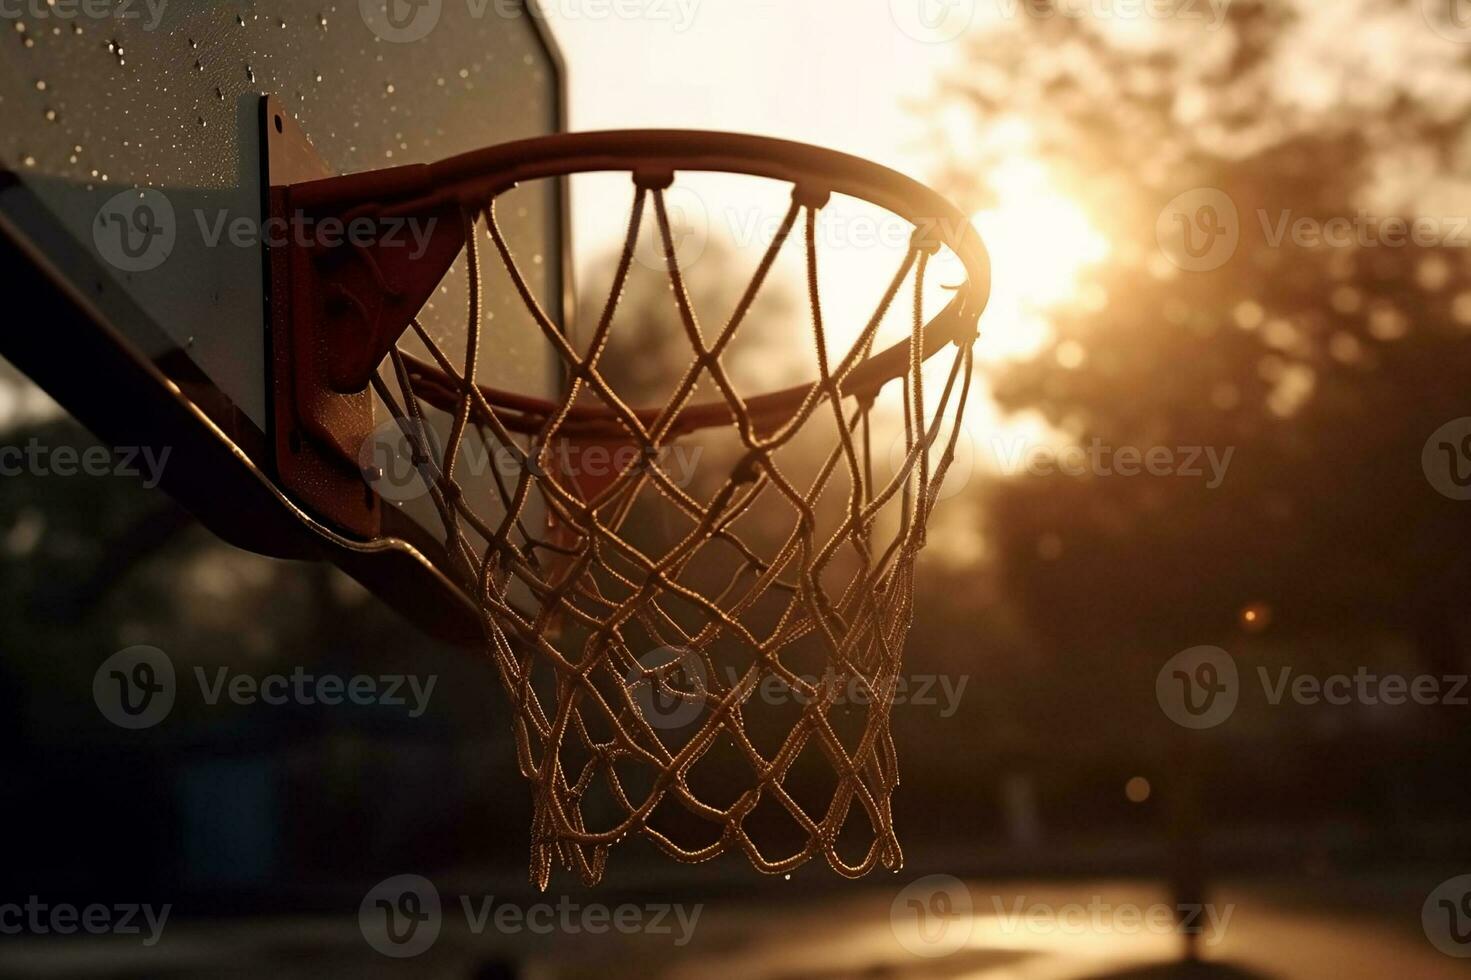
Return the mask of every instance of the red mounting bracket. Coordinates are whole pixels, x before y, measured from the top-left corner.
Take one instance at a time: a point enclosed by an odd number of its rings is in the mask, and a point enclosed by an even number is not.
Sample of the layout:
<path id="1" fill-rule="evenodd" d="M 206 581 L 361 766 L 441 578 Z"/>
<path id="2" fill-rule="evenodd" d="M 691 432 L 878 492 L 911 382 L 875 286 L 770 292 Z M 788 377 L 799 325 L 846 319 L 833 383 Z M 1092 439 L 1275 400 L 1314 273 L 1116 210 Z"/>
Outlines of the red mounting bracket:
<path id="1" fill-rule="evenodd" d="M 415 213 L 394 212 L 390 206 L 366 205 L 350 209 L 302 204 L 294 190 L 301 185 L 334 176 L 298 124 L 274 96 L 262 98 L 263 185 L 266 197 L 267 327 L 275 457 L 280 483 L 313 513 L 339 528 L 367 540 L 380 535 L 381 502 L 363 468 L 373 460 L 362 458 L 377 423 L 370 384 L 373 374 L 435 290 L 465 245 L 465 224 L 457 204 L 443 203 Z"/>

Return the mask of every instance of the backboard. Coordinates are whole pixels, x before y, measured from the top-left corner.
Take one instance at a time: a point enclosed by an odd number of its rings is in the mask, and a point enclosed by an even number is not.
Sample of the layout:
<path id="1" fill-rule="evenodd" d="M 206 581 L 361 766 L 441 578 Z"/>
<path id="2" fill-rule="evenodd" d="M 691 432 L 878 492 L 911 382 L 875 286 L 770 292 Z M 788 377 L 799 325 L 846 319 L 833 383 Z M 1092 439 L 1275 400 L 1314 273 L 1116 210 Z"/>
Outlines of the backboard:
<path id="1" fill-rule="evenodd" d="M 366 0 L 307 7 L 293 0 L 243 0 L 237 3 L 70 4 L 64 1 L 0 14 L 7 53 L 0 63 L 0 235 L 14 295 L 33 292 L 46 312 L 7 331 L 0 350 L 113 445 L 171 444 L 176 461 L 164 484 L 218 534 L 245 548 L 283 557 L 328 557 L 429 624 L 472 642 L 479 635 L 472 608 L 449 594 L 424 501 L 393 500 L 395 518 L 378 541 L 355 541 L 317 520 L 281 483 L 272 466 L 269 303 L 262 108 L 265 95 L 285 111 L 330 173 L 350 173 L 442 159 L 473 149 L 563 129 L 563 66 L 543 23 L 519 1 Z M 566 296 L 564 190 L 554 181 L 519 190 L 502 207 L 502 220 L 524 254 L 532 287 L 559 318 Z M 483 380 L 532 395 L 550 396 L 560 384 L 558 369 L 511 290 L 491 287 L 485 297 L 496 330 L 478 359 Z M 426 329 L 449 348 L 464 334 L 462 268 L 456 268 L 420 315 Z"/>
<path id="2" fill-rule="evenodd" d="M 510 0 L 373 0 L 309 15 L 281 0 L 236 8 L 104 7 L 54 0 L 11 24 L 20 53 L 0 70 L 0 100 L 10 124 L 0 139 L 0 265 L 27 275 L 10 289 L 40 311 L 0 335 L 0 350 L 106 441 L 170 459 L 162 483 L 222 538 L 267 555 L 332 560 L 431 632 L 488 653 L 513 705 L 519 767 L 536 784 L 530 873 L 544 890 L 557 860 L 595 885 L 614 843 L 641 832 L 676 859 L 694 863 L 737 849 L 767 874 L 785 873 L 819 856 L 846 877 L 903 864 L 888 800 L 898 780 L 884 695 L 842 739 L 831 693 L 804 686 L 800 719 L 783 718 L 769 757 L 737 734 L 753 784 L 720 806 L 698 798 L 685 775 L 743 716 L 741 706 L 768 676 L 788 682 L 818 664 L 877 692 L 892 691 L 914 607 L 914 567 L 962 428 L 991 263 L 968 216 L 928 186 L 873 162 L 822 147 L 745 134 L 666 130 L 563 133 L 561 68 L 536 16 Z M 718 333 L 701 331 L 665 194 L 688 172 L 736 175 L 784 187 L 784 213 Z M 758 393 L 738 391 L 724 365 L 780 254 L 797 237 L 805 262 L 815 379 Z M 586 345 L 567 335 L 565 184 L 572 175 L 623 172 L 633 196 L 613 279 Z M 632 399 L 602 373 L 648 211 L 658 231 L 667 322 L 690 356 L 662 397 Z M 818 217 L 838 195 L 888 211 L 904 232 L 895 267 L 874 309 L 841 337 L 823 311 L 819 254 L 831 228 Z M 817 731 L 838 784 L 811 812 L 778 785 Z M 806 838 L 761 848 L 746 821 L 764 792 L 779 798 Z M 947 249 L 965 273 L 941 311 L 926 309 L 932 259 Z M 885 413 L 903 419 L 900 465 L 889 475 L 874 464 Z M 698 728 L 668 735 L 654 688 L 694 707 Z M 651 820 L 666 799 L 698 824 L 678 843 Z M 855 806 L 874 833 L 850 854 L 838 844 Z M 882 323 L 900 306 L 907 311 L 905 336 L 877 350 Z M 688 450 L 682 478 L 671 472 L 671 454 Z M 659 314 L 626 313 L 647 330 Z M 614 762 L 643 767 L 631 782 Z"/>

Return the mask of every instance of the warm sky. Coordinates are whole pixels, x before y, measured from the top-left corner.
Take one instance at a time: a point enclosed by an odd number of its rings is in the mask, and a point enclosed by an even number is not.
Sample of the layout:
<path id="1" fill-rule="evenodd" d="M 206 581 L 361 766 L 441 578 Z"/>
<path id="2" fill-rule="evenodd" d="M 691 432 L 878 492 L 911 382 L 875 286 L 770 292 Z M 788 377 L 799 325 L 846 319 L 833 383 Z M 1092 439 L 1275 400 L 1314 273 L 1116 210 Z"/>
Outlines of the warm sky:
<path id="1" fill-rule="evenodd" d="M 629 0 L 648 13 L 639 18 L 577 16 L 580 9 L 599 10 L 597 0 L 549 0 L 546 4 L 571 70 L 573 128 L 590 129 L 642 126 L 694 127 L 752 132 L 823 144 L 901 168 L 923 170 L 927 162 L 918 124 L 903 104 L 931 89 L 937 69 L 955 56 L 956 43 L 923 43 L 899 30 L 888 0 L 809 0 Z"/>
<path id="2" fill-rule="evenodd" d="M 935 121 L 922 113 L 944 73 L 959 64 L 967 36 L 993 17 L 998 0 L 804 0 L 543 0 L 569 64 L 572 127 L 579 130 L 636 127 L 708 128 L 764 134 L 828 146 L 875 160 L 923 180 L 933 175 L 940 155 L 931 142 Z M 992 330 L 981 351 L 983 357 L 1029 353 L 1041 338 L 1036 319 L 1014 308 L 1018 302 L 1056 300 L 1073 278 L 1066 266 L 1097 258 L 1102 243 L 1090 239 L 1085 217 L 1050 187 L 1045 173 L 1021 160 L 992 177 L 1003 202 L 999 213 L 976 216 L 996 261 L 997 294 L 992 303 Z M 581 186 L 574 184 L 574 231 L 581 265 L 605 259 L 621 230 L 623 200 L 588 202 Z M 1076 229 L 1077 256 L 1059 255 L 1059 235 L 1037 235 L 1038 227 Z M 1046 266 L 1048 282 L 1017 283 L 1028 271 Z M 611 195 L 623 193 L 621 183 L 591 185 Z M 877 260 L 861 275 L 883 277 Z M 833 263 L 865 260 L 832 252 Z M 612 16 L 621 5 L 644 16 Z"/>
<path id="3" fill-rule="evenodd" d="M 632 5 L 669 15 L 632 18 L 576 16 L 587 0 L 546 0 L 569 66 L 572 129 L 637 127 L 705 128 L 757 133 L 818 144 L 860 155 L 926 180 L 933 173 L 939 156 L 926 142 L 931 122 L 915 109 L 935 90 L 940 74 L 959 60 L 964 40 L 917 39 L 910 5 L 936 14 L 944 34 L 945 0 L 807 0 L 688 0 L 692 14 L 685 20 L 676 1 L 642 0 Z M 580 265 L 600 259 L 616 244 L 619 223 L 596 220 L 580 185 L 574 184 L 574 228 Z M 1002 315 L 1006 297 L 996 296 L 987 319 L 1002 348 L 1029 347 L 1036 338 L 1019 317 Z M 887 277 L 875 260 L 855 254 L 832 259 L 860 263 L 854 279 Z M 984 398 L 972 408 L 969 430 L 984 431 L 997 422 Z M 1020 179 L 1017 194 L 1034 205 L 1039 188 Z M 956 551 L 975 558 L 979 541 L 956 541 Z M 947 8 L 975 10 L 978 27 L 982 5 L 960 0 Z M 997 216 L 1014 230 L 1025 225 L 1017 213 Z M 830 292 L 833 315 L 843 311 L 841 289 Z M 861 323 L 861 303 L 855 300 L 847 321 Z M 1005 279 L 1005 261 L 998 255 L 997 279 Z M 963 459 L 957 471 L 974 465 L 974 459 Z M 598 184 L 612 194 L 619 184 Z M 622 200 L 612 210 L 621 216 Z"/>

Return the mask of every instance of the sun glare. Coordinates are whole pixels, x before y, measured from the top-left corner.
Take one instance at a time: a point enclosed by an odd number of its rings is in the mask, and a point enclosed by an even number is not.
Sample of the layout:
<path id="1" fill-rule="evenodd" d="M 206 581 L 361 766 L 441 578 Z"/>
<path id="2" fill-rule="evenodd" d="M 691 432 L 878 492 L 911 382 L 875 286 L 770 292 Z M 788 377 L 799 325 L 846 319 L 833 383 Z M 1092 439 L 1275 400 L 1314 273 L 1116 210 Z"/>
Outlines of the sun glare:
<path id="1" fill-rule="evenodd" d="M 1108 257 L 1109 244 L 1080 205 L 1054 187 L 1045 168 L 1033 159 L 1015 158 L 998 167 L 988 179 L 999 199 L 996 207 L 976 213 L 972 219 L 986 241 L 993 263 L 993 294 L 986 313 L 978 355 L 988 361 L 1023 359 L 1034 355 L 1052 336 L 1046 313 L 1077 299 L 1083 272 Z"/>

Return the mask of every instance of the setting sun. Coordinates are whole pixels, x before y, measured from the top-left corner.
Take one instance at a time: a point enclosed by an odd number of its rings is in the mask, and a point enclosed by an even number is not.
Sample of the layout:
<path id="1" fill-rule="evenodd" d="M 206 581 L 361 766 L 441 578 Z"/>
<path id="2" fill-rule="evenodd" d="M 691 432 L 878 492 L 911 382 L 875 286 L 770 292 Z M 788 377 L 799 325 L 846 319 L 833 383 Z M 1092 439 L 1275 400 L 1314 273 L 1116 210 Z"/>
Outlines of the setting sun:
<path id="1" fill-rule="evenodd" d="M 1054 187 L 1045 168 L 1035 160 L 1018 156 L 999 166 L 988 179 L 999 199 L 996 207 L 977 212 L 972 219 L 989 245 L 994 266 L 994 290 L 977 355 L 988 362 L 1029 357 L 1045 344 L 1051 334 L 1045 312 L 1077 299 L 1083 271 L 1108 257 L 1109 245 L 1081 206 Z"/>

